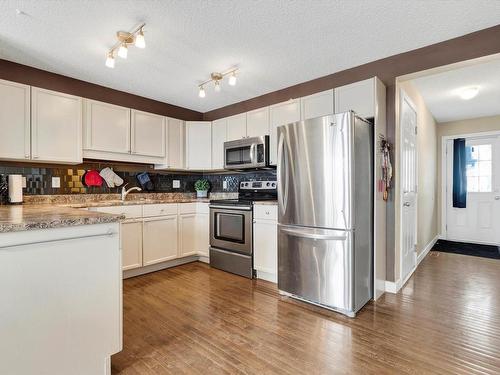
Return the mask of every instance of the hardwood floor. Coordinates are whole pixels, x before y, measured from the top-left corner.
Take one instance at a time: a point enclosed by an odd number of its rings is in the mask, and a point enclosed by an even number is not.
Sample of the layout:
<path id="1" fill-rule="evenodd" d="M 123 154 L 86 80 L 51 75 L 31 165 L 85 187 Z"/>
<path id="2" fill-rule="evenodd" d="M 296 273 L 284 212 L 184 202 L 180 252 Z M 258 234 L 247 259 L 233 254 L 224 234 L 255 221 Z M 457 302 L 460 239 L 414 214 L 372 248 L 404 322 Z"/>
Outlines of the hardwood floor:
<path id="1" fill-rule="evenodd" d="M 444 374 L 500 374 L 500 261 L 461 255 L 431 252 L 398 295 L 387 294 L 375 303 L 369 303 L 353 320 L 334 313 L 321 313 L 290 300 L 279 297 L 275 285 L 264 281 L 249 280 L 220 271 L 198 262 L 130 279 L 124 281 L 124 350 L 112 358 L 112 369 L 115 374 L 380 374 L 388 373 L 403 374 L 429 373 Z"/>

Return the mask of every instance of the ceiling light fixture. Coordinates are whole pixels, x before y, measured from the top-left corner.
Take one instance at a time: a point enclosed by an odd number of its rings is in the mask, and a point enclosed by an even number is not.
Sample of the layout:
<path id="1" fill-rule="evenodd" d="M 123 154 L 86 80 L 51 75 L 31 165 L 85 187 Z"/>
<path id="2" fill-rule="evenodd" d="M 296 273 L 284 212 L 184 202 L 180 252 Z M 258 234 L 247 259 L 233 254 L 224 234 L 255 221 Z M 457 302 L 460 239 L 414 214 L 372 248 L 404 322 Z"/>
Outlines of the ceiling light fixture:
<path id="1" fill-rule="evenodd" d="M 468 87 L 468 88 L 461 89 L 459 94 L 462 99 L 465 100 L 469 100 L 478 95 L 479 89 L 478 87 Z"/>
<path id="2" fill-rule="evenodd" d="M 144 27 L 146 23 L 143 23 L 130 32 L 122 31 L 117 31 L 117 41 L 115 44 L 108 52 L 105 65 L 110 68 L 114 68 L 115 64 L 115 52 L 120 58 L 126 59 L 128 54 L 128 45 L 134 45 L 139 48 L 145 48 Z"/>
<path id="3" fill-rule="evenodd" d="M 204 98 L 206 95 L 205 91 L 204 86 L 212 82 L 214 83 L 214 92 L 221 92 L 221 84 L 223 80 L 226 76 L 230 75 L 229 80 L 229 85 L 234 86 L 236 85 L 236 74 L 239 68 L 233 68 L 223 73 L 214 72 L 210 74 L 210 79 L 198 85 L 199 89 L 199 97 Z"/>

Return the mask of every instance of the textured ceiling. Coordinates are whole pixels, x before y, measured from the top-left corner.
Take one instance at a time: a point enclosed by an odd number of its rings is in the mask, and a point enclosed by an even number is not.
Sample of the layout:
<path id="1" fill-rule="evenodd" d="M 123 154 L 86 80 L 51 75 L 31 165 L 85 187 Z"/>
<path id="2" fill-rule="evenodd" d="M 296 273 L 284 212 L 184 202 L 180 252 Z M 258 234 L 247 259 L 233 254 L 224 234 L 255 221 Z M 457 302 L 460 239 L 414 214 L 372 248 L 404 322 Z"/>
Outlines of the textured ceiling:
<path id="1" fill-rule="evenodd" d="M 500 17 L 500 1 L 483 0 L 459 1 L 342 0 L 300 0 L 292 1 L 252 0 L 118 1 L 87 1 L 77 0 L 55 1 L 24 1 L 2 0 L 0 4 L 0 58 L 9 60 L 177 105 L 204 112 L 388 56 L 445 40 L 498 24 Z M 104 62 L 107 49 L 113 45 L 115 32 L 132 28 L 142 21 L 146 22 L 146 50 L 130 48 L 127 61 L 117 59 L 115 69 L 106 69 Z M 229 68 L 234 65 L 240 66 L 241 72 L 237 87 L 225 86 L 219 94 L 207 89 L 207 97 L 203 99 L 197 97 L 197 84 L 207 78 L 210 72 Z M 22 10 L 25 15 L 16 15 L 16 9 Z"/>
<path id="2" fill-rule="evenodd" d="M 422 96 L 429 110 L 437 122 L 443 122 L 498 115 L 500 114 L 500 58 L 492 61 L 478 64 L 422 77 L 412 81 Z M 462 100 L 459 95 L 461 89 L 468 87 L 478 87 L 479 91 L 477 96 L 469 100 Z"/>

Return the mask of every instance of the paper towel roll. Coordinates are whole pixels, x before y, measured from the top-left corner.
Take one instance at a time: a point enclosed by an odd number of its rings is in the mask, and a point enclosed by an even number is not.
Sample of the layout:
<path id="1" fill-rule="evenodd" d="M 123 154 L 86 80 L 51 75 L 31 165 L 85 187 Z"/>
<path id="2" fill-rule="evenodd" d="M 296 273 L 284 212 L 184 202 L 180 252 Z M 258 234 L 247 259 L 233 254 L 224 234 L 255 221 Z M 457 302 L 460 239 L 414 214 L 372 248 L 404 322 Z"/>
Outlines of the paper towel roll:
<path id="1" fill-rule="evenodd" d="M 8 182 L 9 202 L 12 203 L 22 203 L 23 201 L 22 175 L 9 175 L 8 178 Z"/>

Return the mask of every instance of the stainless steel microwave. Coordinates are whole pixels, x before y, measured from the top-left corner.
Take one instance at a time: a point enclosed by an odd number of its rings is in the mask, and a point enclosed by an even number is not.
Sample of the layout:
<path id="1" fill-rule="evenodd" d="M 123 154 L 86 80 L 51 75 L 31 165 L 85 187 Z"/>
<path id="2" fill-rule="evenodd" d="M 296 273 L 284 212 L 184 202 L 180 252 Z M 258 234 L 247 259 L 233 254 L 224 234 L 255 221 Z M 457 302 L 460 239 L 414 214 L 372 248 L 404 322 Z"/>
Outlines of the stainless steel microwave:
<path id="1" fill-rule="evenodd" d="M 269 164 L 269 136 L 265 136 L 244 138 L 239 140 L 229 141 L 224 143 L 224 169 L 235 169 L 256 168 L 267 167 Z"/>

